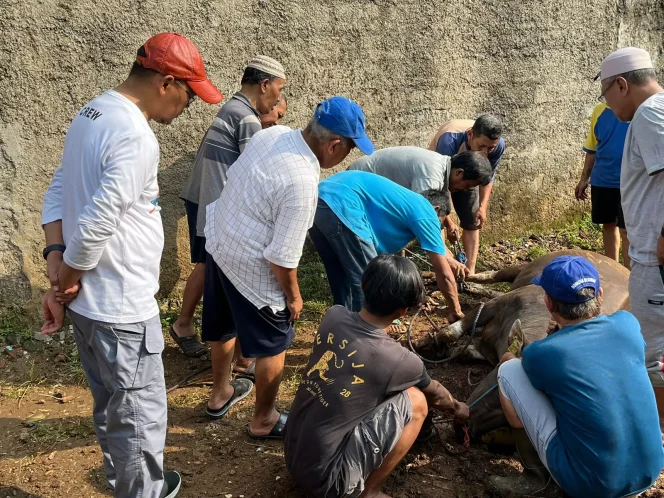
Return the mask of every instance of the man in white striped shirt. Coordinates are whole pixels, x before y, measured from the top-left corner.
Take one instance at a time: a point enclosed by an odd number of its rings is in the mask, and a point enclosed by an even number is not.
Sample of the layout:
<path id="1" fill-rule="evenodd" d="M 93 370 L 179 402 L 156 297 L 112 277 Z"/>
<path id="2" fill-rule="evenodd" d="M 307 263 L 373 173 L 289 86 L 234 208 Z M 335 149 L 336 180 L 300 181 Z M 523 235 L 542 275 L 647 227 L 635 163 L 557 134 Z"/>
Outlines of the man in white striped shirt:
<path id="1" fill-rule="evenodd" d="M 364 115 L 358 105 L 342 97 L 332 97 L 318 105 L 312 119 L 304 130 L 294 130 L 281 126 L 274 126 L 256 134 L 229 173 L 226 185 L 219 199 L 208 207 L 205 231 L 207 253 L 203 316 L 203 335 L 211 327 L 224 335 L 212 344 L 213 390 L 206 410 L 212 418 L 222 417 L 232 406 L 246 397 L 251 391 L 251 383 L 241 377 L 229 382 L 235 338 L 239 338 L 244 357 L 257 358 L 255 372 L 257 394 L 254 414 L 248 429 L 249 435 L 256 438 L 282 439 L 287 416 L 275 410 L 275 402 L 284 364 L 285 352 L 294 336 L 292 322 L 298 318 L 303 305 L 297 281 L 297 268 L 308 229 L 312 226 L 317 203 L 320 168 L 330 168 L 340 163 L 355 145 L 369 155 L 374 147 L 365 134 Z"/>

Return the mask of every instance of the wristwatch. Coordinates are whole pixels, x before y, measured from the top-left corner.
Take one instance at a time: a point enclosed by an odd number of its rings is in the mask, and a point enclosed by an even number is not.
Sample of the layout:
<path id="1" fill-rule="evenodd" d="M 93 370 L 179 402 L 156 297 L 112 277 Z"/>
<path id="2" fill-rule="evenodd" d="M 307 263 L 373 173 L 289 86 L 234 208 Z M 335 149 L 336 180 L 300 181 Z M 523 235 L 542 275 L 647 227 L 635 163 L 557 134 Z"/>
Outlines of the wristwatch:
<path id="1" fill-rule="evenodd" d="M 53 251 L 57 251 L 64 252 L 66 248 L 66 246 L 61 244 L 54 244 L 47 246 L 43 251 L 43 258 L 46 260 L 49 253 Z"/>

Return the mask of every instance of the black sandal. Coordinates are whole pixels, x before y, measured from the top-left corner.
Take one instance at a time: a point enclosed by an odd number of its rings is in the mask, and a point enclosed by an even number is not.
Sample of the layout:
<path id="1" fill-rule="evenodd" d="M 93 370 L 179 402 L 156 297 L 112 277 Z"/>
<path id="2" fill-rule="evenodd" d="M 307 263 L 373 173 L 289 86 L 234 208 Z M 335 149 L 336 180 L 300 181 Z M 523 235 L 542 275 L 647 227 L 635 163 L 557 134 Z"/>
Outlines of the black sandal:
<path id="1" fill-rule="evenodd" d="M 231 397 L 222 407 L 217 410 L 211 410 L 208 404 L 206 407 L 206 412 L 209 417 L 216 420 L 224 416 L 233 406 L 246 398 L 250 394 L 253 389 L 254 384 L 249 380 L 245 378 L 238 378 L 231 381 L 230 384 L 233 387 L 234 391 Z"/>
<path id="2" fill-rule="evenodd" d="M 170 325 L 169 332 L 172 338 L 186 356 L 193 358 L 198 358 L 208 353 L 208 349 L 198 339 L 196 335 L 184 337 L 179 337 L 174 330 L 173 325 Z"/>
<path id="3" fill-rule="evenodd" d="M 247 425 L 247 432 L 250 438 L 258 440 L 267 440 L 274 439 L 278 440 L 283 439 L 284 435 L 284 431 L 287 421 L 288 416 L 288 412 L 281 412 L 279 418 L 277 422 L 272 429 L 267 435 L 254 435 L 251 431 L 249 425 Z"/>
<path id="4" fill-rule="evenodd" d="M 255 383 L 255 373 L 256 359 L 243 371 L 239 371 L 235 369 L 233 371 L 237 378 L 245 378 L 249 379 Z"/>

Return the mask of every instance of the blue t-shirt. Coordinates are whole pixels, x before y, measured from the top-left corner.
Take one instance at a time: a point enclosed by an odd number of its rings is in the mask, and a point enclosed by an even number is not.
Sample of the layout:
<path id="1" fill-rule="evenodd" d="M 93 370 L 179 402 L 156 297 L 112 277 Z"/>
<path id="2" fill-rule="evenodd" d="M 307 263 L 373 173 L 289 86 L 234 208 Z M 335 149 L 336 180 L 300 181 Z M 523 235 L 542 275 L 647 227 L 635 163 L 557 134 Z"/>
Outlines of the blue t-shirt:
<path id="1" fill-rule="evenodd" d="M 637 318 L 625 311 L 620 311 L 610 316 L 602 316 L 566 327 L 542 340 L 528 345 L 523 352 L 523 368 L 534 387 L 546 393 L 551 402 L 557 416 L 557 431 L 547 447 L 546 458 L 552 475 L 565 491 L 572 496 L 605 498 L 620 497 L 643 490 L 656 480 L 664 464 L 664 454 L 655 397 L 645 366 L 645 345 Z"/>
<path id="2" fill-rule="evenodd" d="M 620 188 L 620 173 L 624 146 L 629 123 L 618 120 L 612 110 L 602 103 L 598 103 L 594 109 L 589 130 L 583 149 L 587 153 L 595 153 L 595 161 L 591 175 L 590 182 L 593 186 L 609 188 Z"/>
<path id="3" fill-rule="evenodd" d="M 458 153 L 463 144 L 465 150 L 470 150 L 468 140 L 467 130 L 455 132 L 446 132 L 441 135 L 436 146 L 436 151 L 441 154 L 452 157 Z M 491 184 L 493 182 L 502 157 L 505 151 L 505 140 L 501 137 L 497 145 L 494 149 L 488 156 L 493 172 L 491 179 Z"/>
<path id="4" fill-rule="evenodd" d="M 335 174 L 319 183 L 319 196 L 351 231 L 364 240 L 373 244 L 378 253 L 395 253 L 401 251 L 408 243 L 417 238 L 423 250 L 445 255 L 446 251 L 442 240 L 440 222 L 434 208 L 422 195 L 413 192 L 379 175 L 362 171 L 345 171 Z"/>

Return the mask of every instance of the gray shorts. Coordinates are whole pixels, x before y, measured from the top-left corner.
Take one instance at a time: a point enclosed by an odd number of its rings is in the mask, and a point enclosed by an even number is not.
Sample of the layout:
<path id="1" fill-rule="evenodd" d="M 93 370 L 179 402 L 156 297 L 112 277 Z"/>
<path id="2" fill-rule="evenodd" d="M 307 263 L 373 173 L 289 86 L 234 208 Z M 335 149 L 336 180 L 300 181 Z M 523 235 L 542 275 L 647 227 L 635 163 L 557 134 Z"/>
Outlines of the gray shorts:
<path id="1" fill-rule="evenodd" d="M 339 464 L 335 466 L 339 471 L 334 475 L 330 475 L 328 479 L 328 491 L 325 498 L 356 498 L 364 491 L 366 478 L 380 466 L 387 455 L 394 447 L 400 438 L 404 428 L 412 419 L 412 408 L 408 394 L 404 391 L 390 398 L 378 406 L 361 421 L 349 435 L 345 443 L 345 447 L 341 452 Z"/>
<path id="2" fill-rule="evenodd" d="M 639 322 L 642 334 L 646 343 L 646 365 L 650 379 L 654 387 L 664 387 L 664 284 L 658 266 L 645 266 L 632 261 L 631 266 L 631 272 L 629 282 L 630 310 Z"/>
<path id="3" fill-rule="evenodd" d="M 525 372 L 520 359 L 513 359 L 502 364 L 498 371 L 498 381 L 500 392 L 513 406 L 531 442 L 536 449 L 541 461 L 548 469 L 546 453 L 549 443 L 557 431 L 556 414 L 550 401 L 546 395 L 533 387 Z"/>

